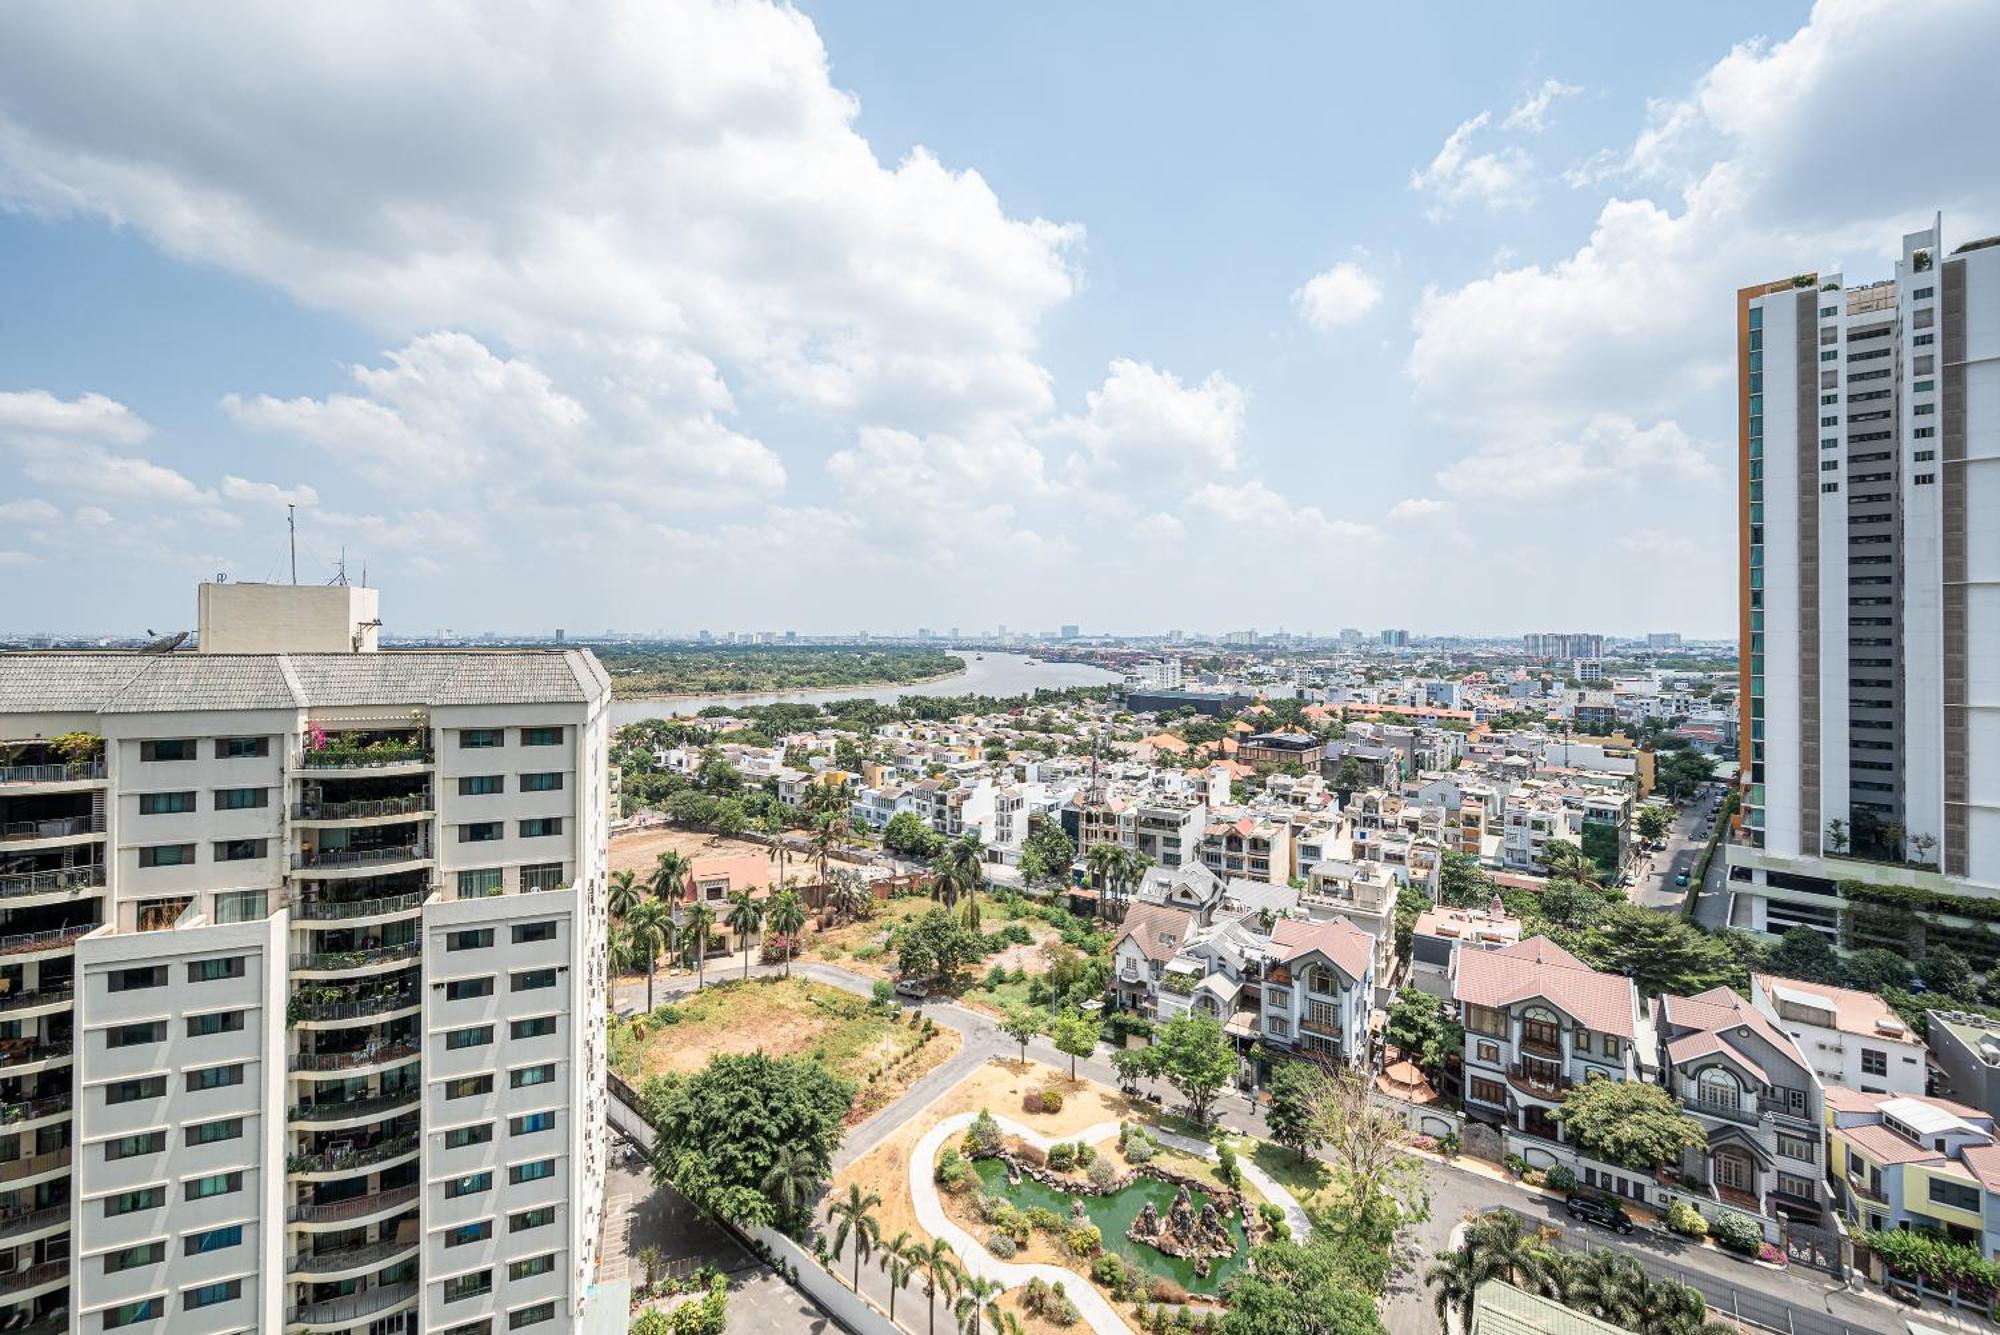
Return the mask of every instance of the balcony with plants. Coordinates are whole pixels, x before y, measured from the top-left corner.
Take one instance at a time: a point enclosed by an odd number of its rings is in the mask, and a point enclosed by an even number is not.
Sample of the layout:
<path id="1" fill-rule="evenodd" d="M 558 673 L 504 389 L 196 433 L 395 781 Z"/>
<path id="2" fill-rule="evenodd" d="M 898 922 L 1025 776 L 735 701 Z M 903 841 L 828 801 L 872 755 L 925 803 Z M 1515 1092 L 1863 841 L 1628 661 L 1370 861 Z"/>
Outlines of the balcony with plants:
<path id="1" fill-rule="evenodd" d="M 418 1017 L 408 1016 L 363 1026 L 321 1030 L 315 1029 L 298 1031 L 287 1065 L 293 1075 L 306 1077 L 328 1074 L 354 1074 L 383 1071 L 420 1060 L 421 1030 Z"/>
<path id="2" fill-rule="evenodd" d="M 288 1176 L 303 1179 L 294 1198 L 298 1204 L 326 1204 L 350 1194 L 364 1194 L 415 1181 L 417 1155 L 421 1145 L 418 1111 L 412 1109 L 367 1127 L 326 1129 L 295 1122 L 287 1131 L 292 1137 L 285 1168 Z"/>
<path id="3" fill-rule="evenodd" d="M 316 723 L 309 725 L 293 760 L 293 770 L 302 773 L 397 769 L 429 766 L 434 759 L 428 726 L 419 712 L 406 726 L 332 728 Z"/>
<path id="4" fill-rule="evenodd" d="M 403 1113 L 414 1110 L 421 1096 L 421 1073 L 415 1060 L 369 1075 L 303 1078 L 294 1086 L 296 1101 L 287 1114 L 294 1126 L 336 1125 L 343 1128 L 359 1128 L 391 1121 Z"/>
<path id="5" fill-rule="evenodd" d="M 303 829 L 299 845 L 290 858 L 292 870 L 316 877 L 352 878 L 381 875 L 431 858 L 430 820 L 421 817 L 376 825 Z"/>
<path id="6" fill-rule="evenodd" d="M 104 739 L 94 734 L 72 732 L 52 738 L 0 743 L 0 790 L 48 789 L 75 786 L 101 786 L 106 778 Z"/>
<path id="7" fill-rule="evenodd" d="M 406 968 L 393 973 L 367 976 L 351 981 L 313 981 L 298 983 L 287 1003 L 286 1020 L 288 1028 L 328 1028 L 370 1025 L 421 1008 L 420 975 L 416 968 Z"/>
<path id="8" fill-rule="evenodd" d="M 436 810 L 431 775 L 425 771 L 385 774 L 359 768 L 353 772 L 323 775 L 302 781 L 290 814 L 297 823 L 317 825 L 359 825 L 428 816 Z"/>
<path id="9" fill-rule="evenodd" d="M 416 959 L 420 952 L 420 923 L 414 913 L 385 921 L 303 920 L 293 917 L 294 949 L 292 968 L 295 973 L 328 974 L 358 973 L 387 974 Z"/>

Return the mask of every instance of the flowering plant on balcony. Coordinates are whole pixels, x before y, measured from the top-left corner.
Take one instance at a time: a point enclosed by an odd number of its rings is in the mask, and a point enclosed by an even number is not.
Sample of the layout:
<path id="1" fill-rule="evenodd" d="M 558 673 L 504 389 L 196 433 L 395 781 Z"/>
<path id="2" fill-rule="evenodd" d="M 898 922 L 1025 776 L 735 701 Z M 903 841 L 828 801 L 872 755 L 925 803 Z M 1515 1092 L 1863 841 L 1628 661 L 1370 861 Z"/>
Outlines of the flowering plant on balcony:
<path id="1" fill-rule="evenodd" d="M 321 752 L 328 749 L 328 736 L 320 725 L 314 723 L 308 725 L 307 734 L 307 748 L 309 752 Z"/>

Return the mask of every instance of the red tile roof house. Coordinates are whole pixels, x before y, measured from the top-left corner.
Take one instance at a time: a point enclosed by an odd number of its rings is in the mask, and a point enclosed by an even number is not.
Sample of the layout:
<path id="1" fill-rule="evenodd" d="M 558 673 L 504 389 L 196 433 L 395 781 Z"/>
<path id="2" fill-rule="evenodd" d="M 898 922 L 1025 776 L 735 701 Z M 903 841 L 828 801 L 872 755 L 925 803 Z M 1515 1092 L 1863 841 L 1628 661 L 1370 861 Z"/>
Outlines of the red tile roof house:
<path id="1" fill-rule="evenodd" d="M 1263 970 L 1260 1036 L 1266 1045 L 1354 1065 L 1370 1059 L 1370 1027 L 1375 991 L 1374 938 L 1341 916 L 1320 921 L 1280 920 L 1272 928 L 1268 959 Z"/>
<path id="2" fill-rule="evenodd" d="M 711 956 L 734 953 L 743 947 L 735 941 L 726 921 L 732 895 L 748 889 L 756 900 L 769 901 L 771 872 L 766 857 L 755 854 L 696 855 L 675 917 L 685 919 L 685 906 L 700 901 L 715 914 L 715 921 L 710 931 L 707 953 Z"/>

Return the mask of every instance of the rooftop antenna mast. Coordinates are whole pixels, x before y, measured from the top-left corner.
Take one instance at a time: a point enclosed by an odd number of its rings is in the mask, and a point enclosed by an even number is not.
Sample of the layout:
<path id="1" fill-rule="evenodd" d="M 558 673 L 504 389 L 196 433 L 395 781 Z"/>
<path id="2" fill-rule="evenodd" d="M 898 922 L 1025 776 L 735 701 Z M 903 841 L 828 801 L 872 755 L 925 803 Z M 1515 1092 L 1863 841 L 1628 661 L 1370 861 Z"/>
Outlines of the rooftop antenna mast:
<path id="1" fill-rule="evenodd" d="M 291 581 L 292 585 L 297 585 L 295 504 L 288 502 L 288 534 L 290 554 L 290 569 Z"/>

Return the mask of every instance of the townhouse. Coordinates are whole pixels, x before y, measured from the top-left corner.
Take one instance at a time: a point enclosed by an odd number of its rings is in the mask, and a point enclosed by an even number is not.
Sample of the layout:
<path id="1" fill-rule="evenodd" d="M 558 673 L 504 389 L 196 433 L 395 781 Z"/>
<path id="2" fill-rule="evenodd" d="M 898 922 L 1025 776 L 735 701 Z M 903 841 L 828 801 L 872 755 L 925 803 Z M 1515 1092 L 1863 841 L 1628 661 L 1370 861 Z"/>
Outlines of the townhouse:
<path id="1" fill-rule="evenodd" d="M 1922 1038 L 1876 994 L 1763 974 L 1752 974 L 1750 1002 L 1793 1040 L 1820 1082 L 1864 1092 L 1921 1095 L 1927 1092 L 1928 1055 Z"/>
<path id="2" fill-rule="evenodd" d="M 1946 1099 L 1828 1089 L 1826 1117 L 1830 1172 L 1841 1197 L 1841 1211 L 1851 1230 L 1925 1229 L 1939 1231 L 1953 1240 L 1976 1247 L 1987 1259 L 2000 1259 L 2000 1143 L 1996 1143 L 1995 1119 L 1985 1112 Z"/>

